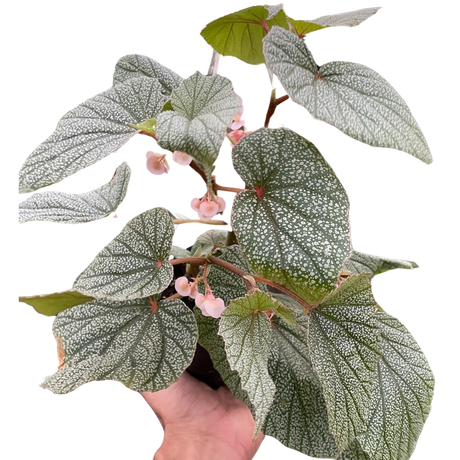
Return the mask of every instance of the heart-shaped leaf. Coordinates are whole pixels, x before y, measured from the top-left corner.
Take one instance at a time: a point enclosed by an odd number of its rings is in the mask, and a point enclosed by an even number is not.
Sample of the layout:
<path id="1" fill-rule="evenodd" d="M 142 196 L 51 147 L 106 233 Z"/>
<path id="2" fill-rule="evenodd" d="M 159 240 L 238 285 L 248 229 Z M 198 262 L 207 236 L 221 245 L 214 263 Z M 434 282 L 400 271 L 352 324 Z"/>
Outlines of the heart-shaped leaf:
<path id="1" fill-rule="evenodd" d="M 33 307 L 37 312 L 47 316 L 55 316 L 60 312 L 72 307 L 94 300 L 94 298 L 89 296 L 84 295 L 76 291 L 65 291 L 51 294 L 22 297 L 19 297 L 19 301 L 27 304 Z"/>
<path id="2" fill-rule="evenodd" d="M 264 40 L 264 52 L 268 67 L 275 73 L 292 100 L 305 107 L 314 117 L 331 124 L 353 138 L 373 146 L 393 148 L 409 153 L 427 163 L 432 163 L 431 153 L 421 131 L 404 100 L 386 80 L 373 70 L 363 65 L 346 62 L 331 62 L 319 67 L 314 60 L 304 41 L 294 34 L 279 27 L 274 27 Z"/>
<path id="3" fill-rule="evenodd" d="M 371 399 L 373 384 L 377 376 L 377 367 L 380 349 L 380 333 L 375 313 L 377 305 L 372 295 L 368 273 L 358 276 L 352 276 L 345 281 L 317 307 L 309 314 L 309 345 L 312 363 L 322 385 L 328 411 L 329 427 L 340 449 L 346 448 L 358 435 L 365 431 L 369 405 Z"/>
<path id="4" fill-rule="evenodd" d="M 267 315 L 252 308 L 253 306 L 246 297 L 230 304 L 222 314 L 219 329 L 219 335 L 224 339 L 226 354 L 232 370 L 236 370 L 240 376 L 242 388 L 247 392 L 250 401 L 254 409 L 256 426 L 254 432 L 255 437 L 263 425 L 274 398 L 276 388 L 268 372 L 268 360 L 271 337 L 271 325 Z"/>
<path id="5" fill-rule="evenodd" d="M 382 345 L 381 355 L 378 365 L 378 373 L 374 385 L 367 422 L 367 433 L 358 436 L 359 444 L 369 455 L 372 460 L 407 460 L 413 452 L 424 424 L 430 412 L 434 386 L 434 377 L 423 353 L 417 343 L 409 332 L 398 320 L 379 310 L 376 314 L 381 331 Z"/>
<path id="6" fill-rule="evenodd" d="M 365 272 L 369 273 L 373 276 L 394 269 L 413 269 L 418 268 L 418 265 L 414 262 L 396 259 L 392 259 L 375 256 L 354 251 L 350 258 L 346 261 L 345 268 L 353 274 L 360 274 Z"/>
<path id="7" fill-rule="evenodd" d="M 100 252 L 93 261 L 79 276 L 75 282 L 73 288 L 81 293 L 95 297 L 116 300 L 122 300 L 146 297 L 162 292 L 170 283 L 173 277 L 173 267 L 169 262 L 169 258 L 174 230 L 172 220 L 167 210 L 160 208 L 156 208 L 138 215 L 127 224 L 119 235 Z"/>
<path id="8" fill-rule="evenodd" d="M 359 6 L 356 8 L 351 8 L 347 10 L 330 11 L 329 13 L 325 13 L 319 14 L 308 19 L 317 24 L 324 26 L 328 26 L 332 29 L 349 29 L 354 30 L 358 29 L 371 20 L 375 18 L 385 9 L 385 5 L 382 3 L 378 3 L 380 4 Z"/>
<path id="9" fill-rule="evenodd" d="M 268 365 L 269 373 L 276 387 L 276 392 L 274 401 L 267 416 L 263 430 L 266 435 L 273 436 L 288 447 L 313 457 L 334 457 L 337 453 L 337 447 L 333 437 L 329 431 L 326 406 L 320 383 L 312 367 L 308 343 L 308 319 L 301 311 L 296 314 L 296 327 L 290 326 L 274 316 L 272 323 L 272 341 Z"/>
<path id="10" fill-rule="evenodd" d="M 234 116 L 242 104 L 241 98 L 234 93 L 230 80 L 220 76 L 204 76 L 198 72 L 183 81 L 181 85 L 171 93 L 171 103 L 174 111 L 165 111 L 158 116 L 156 133 L 159 145 L 168 150 L 185 152 L 205 166 L 211 166 L 217 157 L 228 127 L 232 121 Z"/>
<path id="11" fill-rule="evenodd" d="M 19 175 L 19 187 L 21 192 L 29 192 L 57 182 L 74 173 L 93 164 L 121 147 L 138 131 L 129 125 L 141 123 L 145 120 L 155 118 L 162 109 L 166 99 L 161 92 L 162 86 L 155 78 L 139 77 L 120 84 L 86 101 L 64 115 L 51 136 L 33 151 L 21 168 Z"/>
<path id="12" fill-rule="evenodd" d="M 118 302 L 100 299 L 67 310 L 59 314 L 54 322 L 53 331 L 58 343 L 58 354 L 60 358 L 59 370 L 43 383 L 43 387 L 59 394 L 70 392 L 87 382 L 98 380 L 116 380 L 136 391 L 156 391 L 166 388 L 177 380 L 191 362 L 195 352 L 197 337 L 197 327 L 193 314 L 182 301 L 175 299 L 151 303 L 145 299 Z"/>
<path id="13" fill-rule="evenodd" d="M 226 56 L 234 56 L 247 63 L 252 64 L 260 64 L 265 62 L 262 47 L 262 40 L 270 28 L 275 25 L 288 28 L 286 17 L 281 5 L 277 5 L 272 7 L 258 6 L 247 8 L 220 18 L 210 23 L 202 30 L 201 34 L 206 41 L 220 54 Z"/>
<path id="14" fill-rule="evenodd" d="M 318 301 L 334 288 L 345 260 L 351 252 L 348 212 L 349 206 L 345 191 L 334 173 L 314 145 L 292 131 L 283 128 L 272 130 L 263 128 L 242 138 L 233 149 L 233 165 L 247 186 L 247 190 L 237 195 L 233 207 L 232 224 L 240 246 L 256 273 L 283 285 L 311 303 Z"/>
<path id="15" fill-rule="evenodd" d="M 109 183 L 89 192 L 81 194 L 70 194 L 62 192 L 47 192 L 35 194 L 23 202 L 19 206 L 19 222 L 36 221 L 47 221 L 63 223 L 80 223 L 94 221 L 105 217 L 116 210 L 125 197 L 130 177 L 130 168 L 125 162 L 117 168 L 113 177 Z"/>
<path id="16" fill-rule="evenodd" d="M 177 88 L 182 83 L 183 79 L 179 75 L 150 58 L 142 55 L 132 54 L 134 55 L 127 55 L 119 59 L 116 65 L 113 77 L 113 85 L 126 82 L 128 80 L 142 76 L 156 78 L 160 83 L 162 87 L 161 91 L 164 95 L 169 96 L 173 89 Z"/>

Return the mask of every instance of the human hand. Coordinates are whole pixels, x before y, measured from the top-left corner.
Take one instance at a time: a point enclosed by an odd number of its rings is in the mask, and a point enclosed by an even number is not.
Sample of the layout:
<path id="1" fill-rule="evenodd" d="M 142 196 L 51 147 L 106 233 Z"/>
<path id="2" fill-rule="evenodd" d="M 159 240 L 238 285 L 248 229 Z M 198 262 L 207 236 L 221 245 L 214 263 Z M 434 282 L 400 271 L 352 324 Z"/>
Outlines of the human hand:
<path id="1" fill-rule="evenodd" d="M 168 388 L 154 393 L 148 392 L 141 393 L 144 398 L 156 414 L 165 431 L 163 443 L 155 455 L 154 460 L 192 460 L 196 459 L 205 460 L 249 460 L 253 458 L 264 437 L 261 431 L 255 440 L 252 439 L 255 423 L 251 413 L 247 406 L 239 400 L 225 387 L 214 390 L 185 372 L 180 379 Z"/>

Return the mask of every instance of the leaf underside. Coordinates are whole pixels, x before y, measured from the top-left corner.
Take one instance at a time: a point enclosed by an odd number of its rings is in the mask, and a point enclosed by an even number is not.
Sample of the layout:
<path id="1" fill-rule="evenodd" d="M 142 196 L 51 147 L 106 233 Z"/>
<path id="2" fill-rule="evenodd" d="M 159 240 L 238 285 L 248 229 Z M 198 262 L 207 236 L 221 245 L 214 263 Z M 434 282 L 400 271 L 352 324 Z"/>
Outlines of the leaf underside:
<path id="1" fill-rule="evenodd" d="M 23 297 L 19 297 L 19 301 L 27 304 L 33 307 L 37 312 L 47 316 L 55 316 L 60 312 L 72 307 L 94 300 L 94 298 L 89 296 L 84 295 L 76 291 L 65 291 L 51 294 Z"/>

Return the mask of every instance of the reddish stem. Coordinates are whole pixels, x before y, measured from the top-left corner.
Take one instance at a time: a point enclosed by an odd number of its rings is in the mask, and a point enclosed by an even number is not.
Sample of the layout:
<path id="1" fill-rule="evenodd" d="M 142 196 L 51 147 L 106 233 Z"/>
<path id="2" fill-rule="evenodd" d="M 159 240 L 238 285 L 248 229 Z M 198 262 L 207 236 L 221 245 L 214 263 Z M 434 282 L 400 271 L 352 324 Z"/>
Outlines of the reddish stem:
<path id="1" fill-rule="evenodd" d="M 151 137 L 156 140 L 157 140 L 156 136 L 152 133 L 151 133 L 144 131 L 139 131 L 139 134 L 145 135 Z"/>

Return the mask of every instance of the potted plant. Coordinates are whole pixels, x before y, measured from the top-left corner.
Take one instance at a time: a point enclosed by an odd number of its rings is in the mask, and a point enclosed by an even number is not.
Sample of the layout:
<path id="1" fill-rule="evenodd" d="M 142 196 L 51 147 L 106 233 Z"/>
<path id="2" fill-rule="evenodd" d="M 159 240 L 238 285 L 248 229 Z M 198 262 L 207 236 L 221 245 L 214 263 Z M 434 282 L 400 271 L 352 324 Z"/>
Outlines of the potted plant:
<path id="1" fill-rule="evenodd" d="M 59 369 L 42 384 L 55 393 L 67 393 L 93 380 L 117 380 L 136 392 L 157 392 L 172 386 L 186 371 L 215 389 L 224 385 L 251 410 L 254 420 L 254 439 L 261 430 L 291 448 L 314 457 L 347 459 L 410 458 L 429 412 L 435 379 L 423 354 L 409 330 L 374 301 L 371 278 L 389 269 L 417 267 L 414 262 L 364 254 L 352 248 L 347 193 L 336 175 L 314 144 L 287 127 L 271 128 L 269 122 L 280 104 L 291 100 L 350 137 L 375 147 L 386 147 L 404 151 L 426 163 L 433 161 L 426 140 L 404 100 L 382 76 L 364 65 L 337 61 L 318 66 L 304 39 L 307 34 L 329 27 L 357 25 L 377 13 L 377 7 L 305 21 L 292 18 L 278 5 L 249 7 L 211 22 L 201 32 L 214 51 L 207 75 L 196 72 L 186 79 L 145 55 L 125 55 L 116 64 L 112 87 L 82 103 L 62 117 L 54 133 L 33 151 L 20 170 L 20 192 L 30 193 L 60 181 L 116 151 L 137 133 L 151 138 L 178 163 L 189 167 L 204 180 L 202 193 L 190 201 L 198 219 L 186 219 L 160 206 L 135 215 L 114 239 L 106 244 L 66 292 L 20 298 L 42 314 L 56 316 L 53 328 L 58 347 Z M 83 194 L 39 191 L 20 204 L 20 221 L 89 222 L 111 215 L 125 198 L 131 173 L 127 163 L 120 164 L 110 182 Z M 227 78 L 218 74 L 219 56 L 235 57 L 251 65 L 266 64 L 270 80 L 276 77 L 286 94 L 280 96 L 272 89 L 263 126 L 246 128 L 242 101 Z M 196 221 L 213 226 L 227 205 L 220 192 L 235 193 L 231 214 L 231 230 L 207 229 L 188 249 L 173 245 L 174 227 Z M 213 171 L 223 142 L 232 142 L 232 165 L 244 183 L 243 188 L 223 184 Z M 147 169 L 156 176 L 169 171 L 168 156 L 153 149 L 146 154 Z"/>

